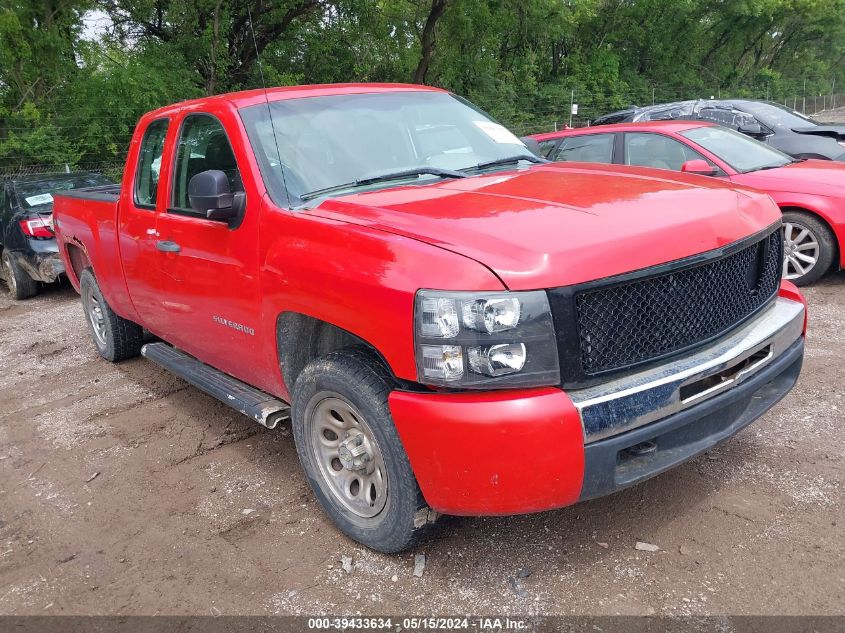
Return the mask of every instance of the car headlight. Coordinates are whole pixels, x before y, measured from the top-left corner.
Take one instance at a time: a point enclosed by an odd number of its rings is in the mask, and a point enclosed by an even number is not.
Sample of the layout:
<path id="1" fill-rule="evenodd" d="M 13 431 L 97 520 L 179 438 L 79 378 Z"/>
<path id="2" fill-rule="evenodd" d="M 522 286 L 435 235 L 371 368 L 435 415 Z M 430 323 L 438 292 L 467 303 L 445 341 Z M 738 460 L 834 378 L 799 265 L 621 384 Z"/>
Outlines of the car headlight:
<path id="1" fill-rule="evenodd" d="M 476 389 L 557 385 L 560 379 L 555 333 L 547 296 L 544 291 L 483 293 L 419 290 L 415 302 L 415 345 L 418 379 L 423 384 Z"/>

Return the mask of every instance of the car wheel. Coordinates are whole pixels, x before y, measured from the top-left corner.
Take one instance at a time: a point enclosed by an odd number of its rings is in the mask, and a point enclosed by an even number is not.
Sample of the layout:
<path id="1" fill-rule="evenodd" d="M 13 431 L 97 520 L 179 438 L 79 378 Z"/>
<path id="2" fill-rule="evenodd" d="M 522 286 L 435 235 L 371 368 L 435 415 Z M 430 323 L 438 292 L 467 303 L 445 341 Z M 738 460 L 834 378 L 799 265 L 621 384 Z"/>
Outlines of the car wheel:
<path id="1" fill-rule="evenodd" d="M 783 277 L 801 286 L 806 286 L 816 281 L 830 269 L 836 252 L 836 243 L 833 235 L 824 222 L 809 213 L 794 211 L 783 212 L 784 223 L 784 262 Z"/>
<path id="2" fill-rule="evenodd" d="M 121 317 L 114 312 L 105 300 L 94 276 L 90 269 L 85 269 L 80 276 L 80 290 L 85 317 L 94 342 L 100 355 L 111 362 L 115 362 L 135 357 L 140 354 L 143 337 L 143 328 L 137 324 Z"/>
<path id="3" fill-rule="evenodd" d="M 372 549 L 386 553 L 398 552 L 413 546 L 437 517 L 426 505 L 391 417 L 387 398 L 392 388 L 391 378 L 381 364 L 364 350 L 352 348 L 318 358 L 305 367 L 295 382 L 292 399 L 292 423 L 297 452 L 308 480 L 322 508 L 345 534 Z"/>
<path id="4" fill-rule="evenodd" d="M 37 294 L 38 290 L 38 283 L 29 276 L 14 260 L 9 251 L 5 250 L 2 256 L 3 278 L 7 285 L 9 295 L 12 299 L 19 300 L 23 300 L 31 297 Z"/>

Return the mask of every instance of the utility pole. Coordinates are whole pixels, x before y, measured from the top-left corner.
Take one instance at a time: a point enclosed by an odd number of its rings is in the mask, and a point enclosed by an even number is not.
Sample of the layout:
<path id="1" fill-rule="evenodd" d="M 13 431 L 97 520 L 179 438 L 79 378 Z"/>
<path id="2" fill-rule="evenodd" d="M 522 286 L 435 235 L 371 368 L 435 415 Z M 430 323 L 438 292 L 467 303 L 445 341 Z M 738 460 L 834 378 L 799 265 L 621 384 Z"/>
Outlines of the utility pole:
<path id="1" fill-rule="evenodd" d="M 652 90 L 652 105 L 655 105 L 655 88 L 653 85 Z"/>
<path id="2" fill-rule="evenodd" d="M 832 81 L 831 96 L 831 109 L 835 109 L 835 76 Z"/>

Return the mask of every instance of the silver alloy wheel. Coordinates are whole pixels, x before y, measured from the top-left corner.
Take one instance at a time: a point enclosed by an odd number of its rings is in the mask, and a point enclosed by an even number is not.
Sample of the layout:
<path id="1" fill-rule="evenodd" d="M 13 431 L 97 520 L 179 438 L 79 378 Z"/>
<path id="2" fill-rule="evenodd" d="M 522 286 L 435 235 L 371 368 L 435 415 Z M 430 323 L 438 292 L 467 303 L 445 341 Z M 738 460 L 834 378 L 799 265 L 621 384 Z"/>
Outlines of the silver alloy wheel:
<path id="1" fill-rule="evenodd" d="M 790 280 L 799 278 L 810 272 L 818 263 L 820 251 L 818 239 L 808 227 L 787 221 L 784 225 L 784 260 L 783 277 Z"/>
<path id="2" fill-rule="evenodd" d="M 92 286 L 88 286 L 83 295 L 83 301 L 87 316 L 92 329 L 97 346 L 101 349 L 105 348 L 106 344 L 106 325 L 102 307 L 94 293 Z"/>
<path id="3" fill-rule="evenodd" d="M 11 296 L 15 297 L 17 293 L 17 285 L 11 259 L 7 252 L 4 252 L 3 256 L 3 260 L 5 271 L 5 279 Z"/>
<path id="4" fill-rule="evenodd" d="M 315 396 L 322 399 L 313 407 L 306 421 L 306 431 L 312 453 L 324 481 L 335 498 L 347 509 L 362 518 L 371 518 L 379 514 L 385 507 L 388 491 L 387 473 L 381 451 L 371 429 L 360 413 L 347 401 L 330 392 L 324 392 Z"/>

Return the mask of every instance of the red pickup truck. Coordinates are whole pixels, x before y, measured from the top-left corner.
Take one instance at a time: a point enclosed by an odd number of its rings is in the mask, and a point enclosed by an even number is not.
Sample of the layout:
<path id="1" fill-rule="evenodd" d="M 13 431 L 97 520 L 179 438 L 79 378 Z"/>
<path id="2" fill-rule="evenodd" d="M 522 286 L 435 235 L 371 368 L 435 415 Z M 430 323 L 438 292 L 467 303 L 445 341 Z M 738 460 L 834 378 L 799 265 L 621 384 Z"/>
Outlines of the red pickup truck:
<path id="1" fill-rule="evenodd" d="M 141 354 L 270 428 L 289 417 L 303 471 L 323 508 L 346 534 L 375 549 L 393 553 L 413 544 L 441 514 L 498 515 L 554 509 L 633 485 L 706 450 L 758 418 L 794 386 L 802 364 L 807 307 L 794 285 L 782 281 L 781 214 L 765 194 L 711 180 L 641 168 L 552 164 L 533 155 L 511 132 L 459 97 L 435 88 L 399 85 L 324 85 L 251 91 L 184 102 L 149 113 L 138 124 L 120 187 L 73 191 L 56 196 L 54 217 L 62 258 L 81 300 L 96 347 L 112 362 Z M 144 328 L 162 340 L 142 345 Z"/>

